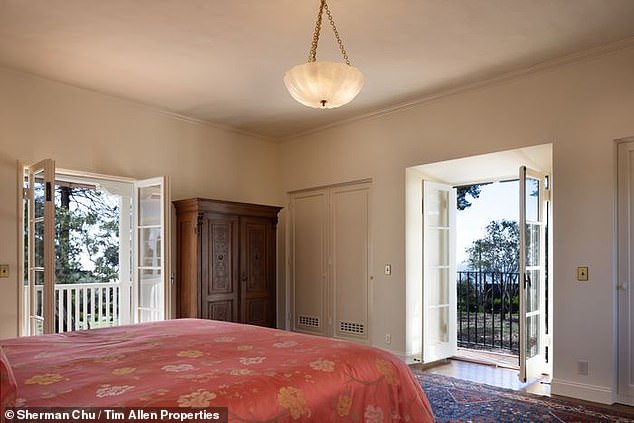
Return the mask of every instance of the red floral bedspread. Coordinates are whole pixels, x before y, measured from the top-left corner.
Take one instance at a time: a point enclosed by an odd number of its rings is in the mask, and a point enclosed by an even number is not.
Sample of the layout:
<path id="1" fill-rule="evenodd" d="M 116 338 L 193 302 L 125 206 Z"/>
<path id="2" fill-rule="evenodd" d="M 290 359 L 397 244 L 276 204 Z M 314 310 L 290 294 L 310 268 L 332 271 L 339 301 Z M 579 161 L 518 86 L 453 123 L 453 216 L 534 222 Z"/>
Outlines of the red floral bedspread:
<path id="1" fill-rule="evenodd" d="M 208 320 L 183 319 L 168 321 L 26 338 L 3 339 L 0 343 L 17 383 L 15 406 L 95 407 L 228 407 L 230 422 L 246 421 L 385 422 L 401 421 L 420 422 L 433 421 L 431 408 L 423 392 L 406 365 L 390 353 L 349 342 L 311 336 L 285 331 Z"/>

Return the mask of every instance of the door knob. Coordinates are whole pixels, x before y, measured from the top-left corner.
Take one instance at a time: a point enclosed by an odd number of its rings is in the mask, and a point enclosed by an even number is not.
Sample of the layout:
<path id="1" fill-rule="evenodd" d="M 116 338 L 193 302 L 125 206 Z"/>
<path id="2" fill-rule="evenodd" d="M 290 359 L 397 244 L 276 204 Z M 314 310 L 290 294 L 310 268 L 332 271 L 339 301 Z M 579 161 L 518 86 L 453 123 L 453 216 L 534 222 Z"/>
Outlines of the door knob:
<path id="1" fill-rule="evenodd" d="M 617 289 L 621 290 L 626 291 L 628 290 L 629 284 L 627 283 L 624 283 L 617 285 Z"/>

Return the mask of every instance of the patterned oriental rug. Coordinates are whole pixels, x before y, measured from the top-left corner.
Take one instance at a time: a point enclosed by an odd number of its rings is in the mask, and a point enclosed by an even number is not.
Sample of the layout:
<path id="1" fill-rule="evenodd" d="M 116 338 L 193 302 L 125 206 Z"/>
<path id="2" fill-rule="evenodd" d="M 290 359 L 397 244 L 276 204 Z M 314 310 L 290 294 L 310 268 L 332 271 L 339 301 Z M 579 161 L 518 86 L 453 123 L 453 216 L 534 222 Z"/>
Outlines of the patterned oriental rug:
<path id="1" fill-rule="evenodd" d="M 567 422 L 591 423 L 600 422 L 634 422 L 634 411 L 615 410 L 607 406 L 585 404 L 566 399 L 547 397 L 456 379 L 451 377 L 426 373 L 412 369 L 424 390 L 432 406 L 437 422 Z"/>

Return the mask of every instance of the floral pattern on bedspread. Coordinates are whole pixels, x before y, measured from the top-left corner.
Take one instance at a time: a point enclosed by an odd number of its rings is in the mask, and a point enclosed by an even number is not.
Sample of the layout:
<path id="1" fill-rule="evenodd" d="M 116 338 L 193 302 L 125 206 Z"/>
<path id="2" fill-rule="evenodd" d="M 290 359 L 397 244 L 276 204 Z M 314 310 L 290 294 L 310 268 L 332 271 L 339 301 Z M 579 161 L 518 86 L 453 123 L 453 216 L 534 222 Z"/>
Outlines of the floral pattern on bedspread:
<path id="1" fill-rule="evenodd" d="M 421 388 L 405 364 L 388 352 L 353 343 L 278 330 L 209 320 L 182 319 L 37 337 L 0 340 L 17 381 L 16 406 L 130 407 L 228 407 L 230 422 L 302 421 L 333 422 L 418 422 L 433 421 L 431 408 Z"/>

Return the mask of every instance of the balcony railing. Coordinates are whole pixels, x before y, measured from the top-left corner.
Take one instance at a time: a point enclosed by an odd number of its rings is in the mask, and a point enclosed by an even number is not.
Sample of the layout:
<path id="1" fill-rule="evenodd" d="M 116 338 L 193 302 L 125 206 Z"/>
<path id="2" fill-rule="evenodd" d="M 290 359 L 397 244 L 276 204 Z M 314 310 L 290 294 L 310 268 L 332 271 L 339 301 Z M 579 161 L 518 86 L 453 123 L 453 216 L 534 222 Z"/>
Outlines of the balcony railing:
<path id="1" fill-rule="evenodd" d="M 107 283 L 59 284 L 55 284 L 55 326 L 56 332 L 63 332 L 118 325 L 120 318 L 120 285 L 118 281 Z M 41 285 L 35 287 L 36 303 L 41 307 L 43 291 Z M 29 287 L 25 285 L 25 298 L 29 299 Z M 36 315 L 42 316 L 41 308 Z"/>
<path id="2" fill-rule="evenodd" d="M 493 350 L 517 354 L 519 350 L 519 296 L 518 273 L 489 272 L 473 271 L 458 271 L 457 276 L 457 307 L 458 311 L 457 328 L 457 336 L 458 346 L 468 348 Z"/>

